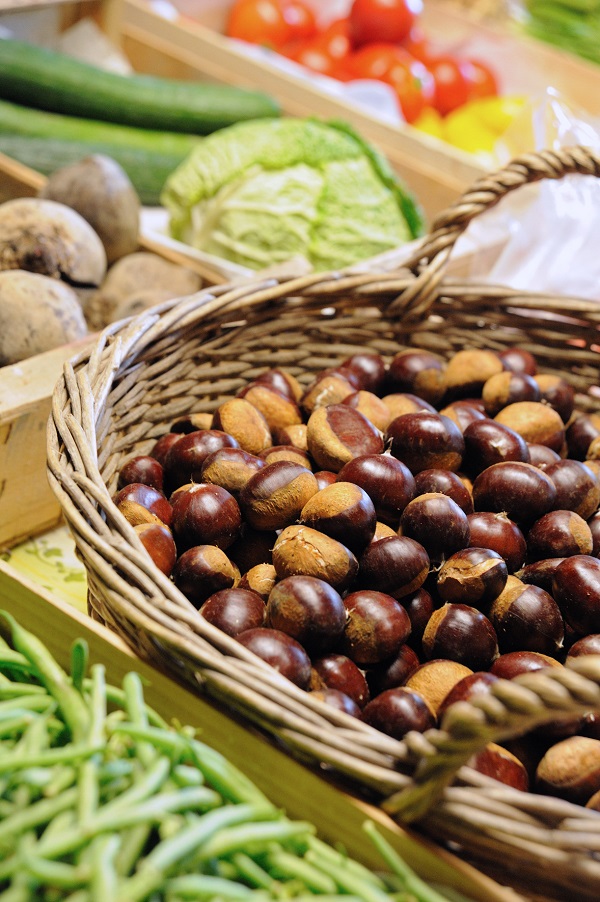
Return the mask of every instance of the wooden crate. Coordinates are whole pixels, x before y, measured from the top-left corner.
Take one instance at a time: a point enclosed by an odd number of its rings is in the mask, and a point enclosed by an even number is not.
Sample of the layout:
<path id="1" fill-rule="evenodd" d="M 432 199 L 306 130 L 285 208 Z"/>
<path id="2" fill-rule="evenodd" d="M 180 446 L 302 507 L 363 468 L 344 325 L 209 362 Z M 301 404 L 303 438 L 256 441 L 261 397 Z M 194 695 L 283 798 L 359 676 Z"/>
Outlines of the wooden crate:
<path id="1" fill-rule="evenodd" d="M 341 843 L 349 854 L 373 869 L 380 869 L 383 863 L 362 833 L 362 823 L 371 818 L 386 838 L 425 880 L 454 889 L 477 902 L 525 902 L 521 896 L 493 881 L 456 856 L 437 846 L 414 831 L 401 828 L 378 809 L 353 797 L 325 778 L 299 763 L 246 725 L 211 703 L 179 686 L 169 678 L 138 659 L 116 635 L 32 582 L 0 560 L 0 609 L 8 611 L 25 627 L 40 637 L 62 666 L 68 668 L 71 643 L 80 636 L 89 644 L 91 663 L 98 661 L 106 665 L 108 681 L 118 684 L 128 671 L 136 670 L 144 680 L 146 700 L 163 716 L 199 728 L 201 740 L 223 754 L 243 771 L 279 806 L 292 818 L 310 820 L 317 828 L 320 836 L 331 843 Z"/>

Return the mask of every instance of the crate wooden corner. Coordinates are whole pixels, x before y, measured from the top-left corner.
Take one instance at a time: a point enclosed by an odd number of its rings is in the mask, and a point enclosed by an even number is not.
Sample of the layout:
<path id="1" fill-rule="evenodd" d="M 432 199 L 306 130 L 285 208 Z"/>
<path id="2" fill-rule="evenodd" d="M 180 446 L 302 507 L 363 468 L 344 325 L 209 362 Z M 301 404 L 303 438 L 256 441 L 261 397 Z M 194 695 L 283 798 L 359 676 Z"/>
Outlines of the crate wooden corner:
<path id="1" fill-rule="evenodd" d="M 453 889 L 476 902 L 526 902 L 509 887 L 503 887 L 462 860 L 414 831 L 401 828 L 379 809 L 350 795 L 312 769 L 303 765 L 246 724 L 178 684 L 137 657 L 127 645 L 111 631 L 62 601 L 56 594 L 36 584 L 0 559 L 0 609 L 13 615 L 27 629 L 38 635 L 63 667 L 68 668 L 70 648 L 76 638 L 85 638 L 90 650 L 90 663 L 101 662 L 106 666 L 107 680 L 118 684 L 129 670 L 137 671 L 144 681 L 146 701 L 165 717 L 197 728 L 201 739 L 241 769 L 290 817 L 314 822 L 321 838 L 346 850 L 348 854 L 374 870 L 380 870 L 384 864 L 363 833 L 362 825 L 367 818 L 376 822 L 378 829 L 423 879 Z"/>

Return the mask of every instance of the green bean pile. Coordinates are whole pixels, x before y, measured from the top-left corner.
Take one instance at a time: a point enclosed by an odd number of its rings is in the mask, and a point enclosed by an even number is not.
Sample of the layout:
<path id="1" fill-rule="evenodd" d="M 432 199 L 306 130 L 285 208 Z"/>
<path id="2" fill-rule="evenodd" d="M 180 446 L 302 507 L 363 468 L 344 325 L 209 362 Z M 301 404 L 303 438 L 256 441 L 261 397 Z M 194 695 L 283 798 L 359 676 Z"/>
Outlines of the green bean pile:
<path id="1" fill-rule="evenodd" d="M 87 644 L 79 639 L 72 647 L 70 675 L 62 669 L 42 642 L 7 614 L 2 615 L 9 628 L 10 645 L 0 635 L 0 898 L 5 902 L 120 902 L 206 900 L 304 900 L 315 898 L 361 902 L 443 902 L 443 897 L 414 874 L 369 821 L 363 827 L 380 852 L 387 876 L 377 875 L 319 839 L 311 823 L 290 820 L 241 772 L 224 757 L 197 739 L 190 728 L 169 726 L 144 700 L 142 679 L 134 671 L 125 675 L 121 688 L 108 684 L 101 663 L 88 668 Z"/>

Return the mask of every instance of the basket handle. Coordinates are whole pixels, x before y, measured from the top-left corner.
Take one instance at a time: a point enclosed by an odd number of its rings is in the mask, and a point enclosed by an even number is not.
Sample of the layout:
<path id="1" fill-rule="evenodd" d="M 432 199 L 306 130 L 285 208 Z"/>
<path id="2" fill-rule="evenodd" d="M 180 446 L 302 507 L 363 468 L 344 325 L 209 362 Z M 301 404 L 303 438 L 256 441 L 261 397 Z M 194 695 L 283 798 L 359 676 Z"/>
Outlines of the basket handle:
<path id="1" fill-rule="evenodd" d="M 389 309 L 415 320 L 424 317 L 438 297 L 440 284 L 449 258 L 456 241 L 474 219 L 498 204 L 502 198 L 523 186 L 547 179 L 558 180 L 569 174 L 600 176 L 600 154 L 586 146 L 574 146 L 566 148 L 527 153 L 514 158 L 504 167 L 477 180 L 451 205 L 436 217 L 429 232 L 403 266 L 412 270 L 416 277 L 414 283 L 389 305 Z"/>
<path id="2" fill-rule="evenodd" d="M 411 732 L 403 741 L 415 766 L 410 784 L 384 801 L 382 808 L 405 823 L 421 818 L 439 798 L 463 765 L 490 742 L 498 743 L 564 716 L 575 716 L 594 711 L 600 711 L 600 655 L 584 655 L 570 661 L 563 667 L 553 667 L 521 675 L 511 680 L 500 679 L 492 684 L 487 692 L 468 701 L 457 702 L 447 709 L 439 729 L 430 730 L 423 734 Z"/>

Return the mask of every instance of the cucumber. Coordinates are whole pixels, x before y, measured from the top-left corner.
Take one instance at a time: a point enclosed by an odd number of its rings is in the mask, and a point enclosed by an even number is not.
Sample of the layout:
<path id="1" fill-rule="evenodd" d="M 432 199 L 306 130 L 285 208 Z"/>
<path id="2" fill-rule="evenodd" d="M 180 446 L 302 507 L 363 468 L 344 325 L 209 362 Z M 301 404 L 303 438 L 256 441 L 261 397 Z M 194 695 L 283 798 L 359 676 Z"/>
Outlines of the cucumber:
<path id="1" fill-rule="evenodd" d="M 61 53 L 16 39 L 0 39 L 0 98 L 36 108 L 74 116 L 140 127 L 204 135 L 242 120 L 277 116 L 281 114 L 278 103 L 266 93 L 206 82 L 182 81 L 140 74 L 124 75 L 106 71 Z"/>
<path id="2" fill-rule="evenodd" d="M 167 178 L 188 155 L 201 138 L 191 135 L 163 132 L 76 118 L 23 107 L 6 101 L 0 101 L 0 151 L 45 175 L 94 153 L 105 154 L 119 163 L 128 175 L 144 205 L 158 205 L 162 188 Z"/>

